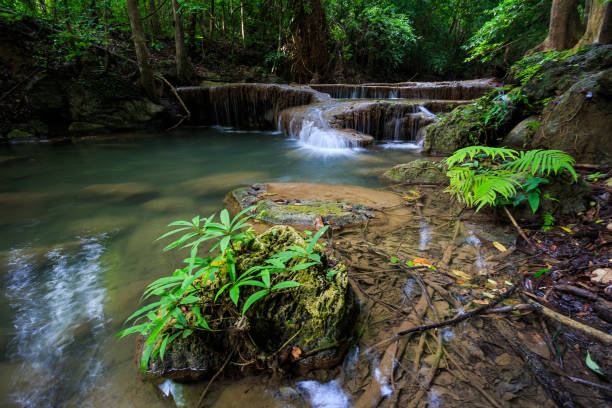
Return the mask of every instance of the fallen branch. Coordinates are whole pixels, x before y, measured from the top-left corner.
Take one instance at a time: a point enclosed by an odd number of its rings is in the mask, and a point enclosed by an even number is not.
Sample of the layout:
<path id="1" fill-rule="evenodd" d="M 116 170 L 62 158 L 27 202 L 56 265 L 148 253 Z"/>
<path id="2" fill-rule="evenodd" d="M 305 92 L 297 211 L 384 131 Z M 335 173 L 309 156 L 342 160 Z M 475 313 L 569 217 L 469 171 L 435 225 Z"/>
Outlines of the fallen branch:
<path id="1" fill-rule="evenodd" d="M 598 340 L 607 345 L 612 345 L 612 335 L 586 325 L 550 309 L 535 301 L 528 299 L 525 300 L 531 304 L 540 312 L 544 315 L 574 329 L 578 330 Z"/>
<path id="2" fill-rule="evenodd" d="M 504 206 L 502 206 L 506 214 L 509 218 L 513 225 L 517 230 L 518 232 L 525 242 L 529 244 L 532 248 L 537 249 L 543 249 L 539 246 L 535 244 L 527 237 L 522 229 L 518 224 L 507 208 Z"/>
<path id="3" fill-rule="evenodd" d="M 519 284 L 514 284 L 509 290 L 499 296 L 486 305 L 484 305 L 470 312 L 461 315 L 456 318 L 437 323 L 422 326 L 410 329 L 398 333 L 393 337 L 398 337 L 417 332 L 423 332 L 429 330 L 452 325 L 459 323 L 483 313 L 487 310 L 496 305 L 512 294 L 518 285 Z"/>
<path id="4" fill-rule="evenodd" d="M 197 404 L 196 403 L 196 408 L 200 407 L 206 395 L 209 388 L 214 381 L 222 371 L 223 371 L 233 355 L 232 351 L 228 356 L 225 361 L 221 367 L 210 380 L 200 396 L 200 397 Z"/>

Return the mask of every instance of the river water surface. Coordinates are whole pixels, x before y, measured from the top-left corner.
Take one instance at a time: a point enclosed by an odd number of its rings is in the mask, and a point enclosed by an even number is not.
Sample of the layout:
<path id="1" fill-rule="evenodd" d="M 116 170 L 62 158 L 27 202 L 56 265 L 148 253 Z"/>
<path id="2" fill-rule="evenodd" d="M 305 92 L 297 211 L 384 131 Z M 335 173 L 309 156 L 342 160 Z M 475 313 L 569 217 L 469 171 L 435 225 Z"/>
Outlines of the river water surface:
<path id="1" fill-rule="evenodd" d="M 140 381 L 134 359 L 136 338 L 118 339 L 113 335 L 121 329 L 123 320 L 135 310 L 139 296 L 148 283 L 180 266 L 181 254 L 161 253 L 162 245 L 153 240 L 165 232 L 168 222 L 217 212 L 222 208 L 224 195 L 233 187 L 253 182 L 272 181 L 281 182 L 300 181 L 380 187 L 379 170 L 415 159 L 419 154 L 410 149 L 390 149 L 388 145 L 376 145 L 370 148 L 337 152 L 310 150 L 278 133 L 234 131 L 215 128 L 191 128 L 164 134 L 124 135 L 116 140 L 99 140 L 65 145 L 23 144 L 0 147 L 0 157 L 20 158 L 0 165 L 0 387 L 0 406 L 51 407 L 64 406 L 145 407 L 185 405 L 184 387 L 168 382 L 157 386 Z M 333 381 L 325 384 L 306 381 L 295 386 L 305 395 L 311 395 L 310 404 L 321 407 L 316 401 L 337 401 L 336 406 L 345 406 L 348 400 Z M 270 406 L 270 397 L 262 394 L 260 404 L 251 399 L 252 406 Z"/>

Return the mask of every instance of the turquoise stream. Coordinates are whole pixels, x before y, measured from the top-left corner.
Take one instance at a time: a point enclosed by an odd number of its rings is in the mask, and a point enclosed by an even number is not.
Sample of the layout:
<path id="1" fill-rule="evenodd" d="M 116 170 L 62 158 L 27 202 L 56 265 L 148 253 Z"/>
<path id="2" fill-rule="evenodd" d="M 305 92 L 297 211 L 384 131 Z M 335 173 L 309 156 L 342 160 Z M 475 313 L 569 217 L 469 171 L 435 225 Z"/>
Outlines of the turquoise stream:
<path id="1" fill-rule="evenodd" d="M 296 141 L 274 132 L 242 132 L 211 128 L 191 128 L 164 134 L 121 135 L 118 139 L 89 140 L 75 145 L 21 144 L 0 147 L 0 156 L 24 158 L 0 166 L 0 406 L 53 407 L 61 406 L 148 407 L 180 405 L 182 397 L 164 398 L 163 393 L 178 393 L 172 383 L 159 387 L 140 381 L 134 360 L 135 338 L 120 340 L 114 337 L 125 319 L 136 307 L 139 296 L 147 283 L 170 272 L 181 263 L 181 254 L 161 253 L 162 245 L 153 241 L 166 230 L 166 224 L 177 219 L 190 219 L 196 214 L 206 215 L 220 210 L 226 192 L 239 185 L 261 181 L 336 183 L 378 187 L 380 170 L 418 157 L 414 150 L 390 149 L 380 146 L 329 155 L 301 148 Z M 271 406 L 266 403 L 251 402 L 251 406 Z"/>

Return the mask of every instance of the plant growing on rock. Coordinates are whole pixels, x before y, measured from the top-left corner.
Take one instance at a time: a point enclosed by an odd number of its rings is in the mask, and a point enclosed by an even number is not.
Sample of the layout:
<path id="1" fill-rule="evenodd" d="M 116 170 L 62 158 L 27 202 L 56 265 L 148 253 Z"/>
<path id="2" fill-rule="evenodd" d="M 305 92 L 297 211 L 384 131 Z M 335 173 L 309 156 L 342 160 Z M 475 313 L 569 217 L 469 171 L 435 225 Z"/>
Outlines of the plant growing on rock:
<path id="1" fill-rule="evenodd" d="M 139 309 L 125 321 L 133 321 L 134 325 L 119 332 L 118 336 L 123 337 L 137 332 L 146 338 L 141 359 L 141 369 L 145 371 L 151 359 L 159 355 L 162 360 L 169 345 L 180 336 L 185 339 L 197 331 L 217 331 L 215 321 L 211 321 L 212 310 L 220 306 L 219 300 L 228 295 L 234 308 L 233 314 L 244 316 L 253 304 L 273 292 L 300 286 L 298 281 L 272 279 L 287 272 L 300 271 L 321 263 L 321 256 L 315 252 L 316 244 L 328 227 L 322 228 L 308 240 L 306 246 L 293 245 L 286 250 L 260 260 L 242 272 L 237 267 L 237 259 L 256 238 L 246 214 L 255 209 L 250 206 L 231 219 L 227 210 L 220 212 L 220 222 L 214 222 L 215 215 L 205 218 L 195 217 L 190 221 L 176 221 L 168 225 L 177 228 L 163 235 L 158 240 L 182 232 L 182 236 L 168 245 L 163 249 L 190 248 L 190 256 L 184 260 L 186 267 L 177 270 L 170 276 L 161 278 L 148 285 L 142 296 L 143 301 L 155 296 L 160 299 Z M 209 250 L 210 255 L 206 257 L 199 256 L 200 245 L 210 241 L 215 242 Z M 250 287 L 260 288 L 245 299 L 241 295 Z"/>
<path id="2" fill-rule="evenodd" d="M 565 170 L 569 172 L 576 182 L 577 176 L 573 168 L 574 159 L 565 152 L 557 150 L 533 150 L 518 152 L 512 149 L 481 146 L 472 146 L 458 150 L 445 161 L 449 168 L 447 174 L 450 179 L 450 185 L 447 191 L 469 206 L 476 206 L 476 212 L 486 205 L 494 206 L 511 204 L 515 206 L 527 200 L 534 214 L 539 207 L 541 198 L 540 185 L 549 181 L 546 177 L 558 174 Z"/>

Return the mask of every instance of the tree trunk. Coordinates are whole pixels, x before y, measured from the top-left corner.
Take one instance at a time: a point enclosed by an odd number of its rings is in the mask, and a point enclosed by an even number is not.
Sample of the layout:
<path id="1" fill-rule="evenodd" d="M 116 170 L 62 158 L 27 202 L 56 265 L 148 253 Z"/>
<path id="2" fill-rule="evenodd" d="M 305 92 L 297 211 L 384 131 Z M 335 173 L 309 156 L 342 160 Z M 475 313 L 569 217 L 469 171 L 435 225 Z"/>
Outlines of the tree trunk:
<path id="1" fill-rule="evenodd" d="M 153 72 L 149 60 L 149 52 L 146 45 L 146 41 L 142 23 L 138 0 L 127 0 L 127 9 L 131 27 L 140 76 L 140 83 L 147 95 L 152 101 L 157 102 L 158 98 L 155 86 Z"/>
<path id="2" fill-rule="evenodd" d="M 210 0 L 210 19 L 209 32 L 209 36 L 212 40 L 213 28 L 214 30 L 215 16 L 215 0 Z"/>
<path id="3" fill-rule="evenodd" d="M 148 0 L 149 8 L 152 15 L 148 18 L 150 18 L 150 23 L 152 36 L 155 40 L 161 37 L 161 27 L 159 18 L 159 14 L 156 10 L 157 6 L 154 0 Z"/>
<path id="4" fill-rule="evenodd" d="M 304 0 L 292 0 L 291 4 L 291 8 L 295 13 L 291 28 L 293 38 L 295 55 L 292 70 L 296 80 L 303 82 L 309 79 L 311 83 L 316 83 L 326 78 L 329 65 L 329 57 L 327 47 L 327 29 L 325 12 L 320 0 L 310 0 L 308 6 Z"/>
<path id="5" fill-rule="evenodd" d="M 551 10 L 549 24 L 549 30 L 547 38 L 540 44 L 530 51 L 535 52 L 550 50 L 565 50 L 574 46 L 582 34 L 582 28 L 578 11 L 578 0 L 553 0 Z"/>
<path id="6" fill-rule="evenodd" d="M 178 0 L 172 0 L 172 4 L 174 20 L 175 52 L 176 73 L 179 81 L 185 83 L 190 81 L 193 76 L 193 70 L 187 57 L 184 40 L 184 36 L 182 22 L 182 16 L 179 10 Z"/>
<path id="7" fill-rule="evenodd" d="M 244 5 L 243 0 L 240 0 L 240 14 L 241 34 L 243 48 L 245 45 L 245 35 L 244 16 Z"/>
<path id="8" fill-rule="evenodd" d="M 607 3 L 603 4 L 600 0 L 586 0 L 590 5 L 587 26 L 583 36 L 578 42 L 574 48 L 576 49 L 594 42 L 607 44 L 612 43 L 612 3 Z"/>

